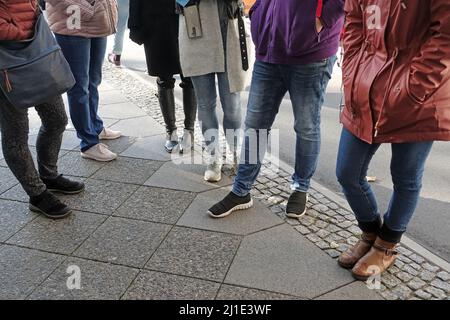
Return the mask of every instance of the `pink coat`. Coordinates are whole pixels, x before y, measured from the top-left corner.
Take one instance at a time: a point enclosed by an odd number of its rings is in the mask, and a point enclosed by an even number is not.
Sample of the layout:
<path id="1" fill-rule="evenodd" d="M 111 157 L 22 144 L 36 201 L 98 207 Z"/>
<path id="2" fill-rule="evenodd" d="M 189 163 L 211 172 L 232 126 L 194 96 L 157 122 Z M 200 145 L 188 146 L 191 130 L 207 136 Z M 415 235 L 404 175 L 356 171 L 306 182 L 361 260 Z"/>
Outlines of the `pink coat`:
<path id="1" fill-rule="evenodd" d="M 118 17 L 117 4 L 117 0 L 46 0 L 47 4 L 46 9 L 47 9 L 49 25 L 53 32 L 57 34 L 73 36 L 79 36 L 88 38 L 105 37 L 110 35 L 116 32 L 116 28 Z"/>

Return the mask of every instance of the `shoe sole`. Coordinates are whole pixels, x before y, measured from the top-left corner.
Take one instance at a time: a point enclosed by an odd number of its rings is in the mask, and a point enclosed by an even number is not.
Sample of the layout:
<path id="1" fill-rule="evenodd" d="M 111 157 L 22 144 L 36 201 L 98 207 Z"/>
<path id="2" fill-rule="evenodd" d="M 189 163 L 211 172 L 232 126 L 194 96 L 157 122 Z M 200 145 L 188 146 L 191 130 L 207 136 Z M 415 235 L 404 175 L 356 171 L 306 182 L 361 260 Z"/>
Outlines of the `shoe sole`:
<path id="1" fill-rule="evenodd" d="M 216 215 L 212 214 L 209 210 L 208 213 L 209 215 L 214 218 L 223 218 L 227 216 L 236 211 L 249 209 L 250 208 L 254 205 L 253 200 L 252 198 L 251 201 L 247 203 L 239 205 L 234 207 L 228 211 L 220 215 Z"/>
<path id="2" fill-rule="evenodd" d="M 377 274 L 366 276 L 359 275 L 353 272 L 352 271 L 352 276 L 357 280 L 365 282 L 370 278 L 378 277 L 383 274 L 387 272 L 395 263 L 396 260 L 394 260 L 392 264 L 385 269 L 385 271 L 379 274 Z"/>
<path id="3" fill-rule="evenodd" d="M 29 209 L 33 212 L 42 214 L 47 217 L 51 219 L 56 220 L 62 219 L 68 216 L 72 213 L 72 210 L 70 208 L 68 212 L 62 215 L 57 216 L 49 215 L 43 211 L 31 204 L 29 206 Z"/>
<path id="4" fill-rule="evenodd" d="M 345 269 L 352 269 L 356 264 L 357 263 L 351 264 L 345 264 L 341 262 L 339 260 L 337 261 L 339 266 Z"/>
<path id="5" fill-rule="evenodd" d="M 220 182 L 222 178 L 221 175 L 220 177 L 216 179 L 211 179 L 213 178 L 207 179 L 205 176 L 204 180 L 208 182 L 213 183 Z"/>
<path id="6" fill-rule="evenodd" d="M 82 189 L 75 191 L 68 191 L 56 189 L 48 189 L 49 192 L 55 193 L 67 195 L 75 195 L 83 192 L 84 190 L 85 192 L 85 187 L 82 188 Z"/>
<path id="7" fill-rule="evenodd" d="M 100 138 L 99 136 L 99 140 L 116 140 L 122 137 L 122 135 L 120 136 L 111 138 L 105 137 Z"/>
<path id="8" fill-rule="evenodd" d="M 115 158 L 111 159 L 100 159 L 93 157 L 87 155 L 81 154 L 82 158 L 86 159 L 93 160 L 100 162 L 109 162 L 113 161 L 117 159 L 117 155 Z"/>

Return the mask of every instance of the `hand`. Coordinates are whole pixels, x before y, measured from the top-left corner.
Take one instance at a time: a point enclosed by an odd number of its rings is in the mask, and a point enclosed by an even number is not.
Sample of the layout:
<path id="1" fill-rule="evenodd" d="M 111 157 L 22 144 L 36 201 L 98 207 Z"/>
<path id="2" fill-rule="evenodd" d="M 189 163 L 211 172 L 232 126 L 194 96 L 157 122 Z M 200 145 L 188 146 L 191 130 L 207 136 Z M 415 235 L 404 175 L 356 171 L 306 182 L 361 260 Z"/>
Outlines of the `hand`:
<path id="1" fill-rule="evenodd" d="M 320 18 L 316 18 L 316 29 L 317 33 L 320 33 L 322 31 L 324 27 L 322 21 L 321 22 Z"/>

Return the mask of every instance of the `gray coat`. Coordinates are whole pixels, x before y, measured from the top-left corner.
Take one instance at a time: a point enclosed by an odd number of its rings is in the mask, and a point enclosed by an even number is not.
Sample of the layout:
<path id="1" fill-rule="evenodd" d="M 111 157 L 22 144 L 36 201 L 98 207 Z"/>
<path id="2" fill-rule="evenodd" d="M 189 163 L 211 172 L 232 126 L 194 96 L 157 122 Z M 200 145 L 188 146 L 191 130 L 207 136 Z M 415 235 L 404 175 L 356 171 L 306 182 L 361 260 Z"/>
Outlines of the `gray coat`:
<path id="1" fill-rule="evenodd" d="M 220 73 L 227 72 L 230 84 L 230 89 L 231 93 L 243 91 L 248 83 L 249 79 L 249 72 L 243 70 L 240 50 L 237 20 L 229 20 L 226 44 L 226 58 L 225 56 L 218 9 L 217 0 L 202 0 L 199 5 L 201 24 L 202 22 L 203 37 L 195 39 L 189 39 L 184 16 L 180 14 L 179 41 L 180 59 L 183 75 L 187 77 L 204 75 L 212 73 Z M 248 49 L 251 49 L 251 41 L 249 36 L 247 36 Z"/>

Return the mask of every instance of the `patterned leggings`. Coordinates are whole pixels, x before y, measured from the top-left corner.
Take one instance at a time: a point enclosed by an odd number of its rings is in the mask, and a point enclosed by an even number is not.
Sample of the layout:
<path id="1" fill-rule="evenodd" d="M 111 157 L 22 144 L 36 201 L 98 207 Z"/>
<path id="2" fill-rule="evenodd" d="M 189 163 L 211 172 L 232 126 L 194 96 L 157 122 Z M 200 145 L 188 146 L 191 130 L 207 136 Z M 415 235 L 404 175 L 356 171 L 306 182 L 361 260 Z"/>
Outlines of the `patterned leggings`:
<path id="1" fill-rule="evenodd" d="M 41 119 L 42 123 L 36 142 L 38 170 L 39 174 L 36 170 L 28 144 L 29 125 L 28 110 L 22 109 L 17 109 L 8 104 L 0 96 L 0 126 L 1 132 L 3 153 L 7 164 L 12 172 L 30 197 L 37 196 L 46 190 L 46 186 L 42 181 L 40 177 L 47 178 L 52 178 L 58 175 L 57 165 L 58 157 L 62 141 L 63 134 L 68 121 L 62 98 L 59 96 L 45 103 L 35 107 Z"/>

